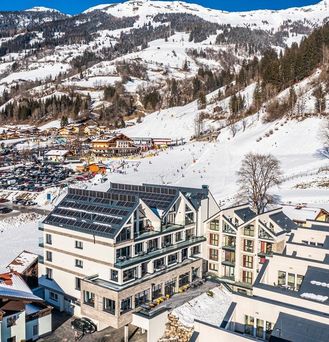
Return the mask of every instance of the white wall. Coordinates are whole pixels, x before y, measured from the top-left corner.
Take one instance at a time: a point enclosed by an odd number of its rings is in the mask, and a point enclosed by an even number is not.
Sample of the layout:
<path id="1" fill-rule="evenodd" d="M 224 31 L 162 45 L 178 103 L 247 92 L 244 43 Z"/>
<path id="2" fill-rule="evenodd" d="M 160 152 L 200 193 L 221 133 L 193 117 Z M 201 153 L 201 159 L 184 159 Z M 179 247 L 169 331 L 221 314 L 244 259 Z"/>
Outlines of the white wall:
<path id="1" fill-rule="evenodd" d="M 26 339 L 25 324 L 25 311 L 10 316 L 4 317 L 1 326 L 1 337 L 0 341 L 2 341 L 6 342 L 8 338 L 16 336 L 16 340 L 19 341 L 24 340 Z M 16 324 L 8 328 L 7 327 L 7 319 L 13 316 L 17 316 Z"/>
<path id="2" fill-rule="evenodd" d="M 31 321 L 30 321 L 26 323 L 26 340 L 31 340 L 29 339 L 35 340 L 41 336 L 42 336 L 51 332 L 52 330 L 52 325 L 51 314 L 48 315 Z M 33 336 L 33 326 L 36 326 L 34 325 L 38 325 L 39 333 L 37 336 Z"/>

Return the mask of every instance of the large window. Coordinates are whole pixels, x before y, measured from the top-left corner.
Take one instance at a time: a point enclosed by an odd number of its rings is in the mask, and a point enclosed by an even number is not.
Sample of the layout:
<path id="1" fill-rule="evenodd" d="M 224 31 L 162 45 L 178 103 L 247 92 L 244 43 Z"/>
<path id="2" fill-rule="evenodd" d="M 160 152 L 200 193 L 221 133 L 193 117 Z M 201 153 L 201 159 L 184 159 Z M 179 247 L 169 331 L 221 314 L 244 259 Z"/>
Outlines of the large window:
<path id="1" fill-rule="evenodd" d="M 234 267 L 228 266 L 224 266 L 224 275 L 225 277 L 230 279 L 234 279 L 235 269 Z"/>
<path id="2" fill-rule="evenodd" d="M 179 287 L 183 286 L 189 283 L 189 279 L 190 273 L 188 272 L 179 276 Z"/>
<path id="3" fill-rule="evenodd" d="M 231 251 L 225 251 L 224 256 L 224 261 L 232 263 L 235 263 L 235 252 Z"/>
<path id="4" fill-rule="evenodd" d="M 289 273 L 288 274 L 288 280 L 287 284 L 290 289 L 294 289 L 295 287 L 295 274 Z"/>
<path id="5" fill-rule="evenodd" d="M 219 220 L 214 220 L 210 222 L 210 230 L 219 231 Z"/>
<path id="6" fill-rule="evenodd" d="M 140 243 L 135 244 L 135 255 L 141 254 L 143 251 L 143 244 L 142 242 Z"/>
<path id="7" fill-rule="evenodd" d="M 224 246 L 229 247 L 235 247 L 236 242 L 236 238 L 232 236 L 224 236 Z"/>
<path id="8" fill-rule="evenodd" d="M 131 256 L 131 248 L 132 247 L 128 246 L 116 250 L 116 257 L 118 261 L 125 260 Z"/>
<path id="9" fill-rule="evenodd" d="M 282 271 L 278 271 L 278 286 L 285 286 L 286 284 L 286 272 Z"/>
<path id="10" fill-rule="evenodd" d="M 167 295 L 171 296 L 175 293 L 176 283 L 176 279 L 174 278 L 166 282 L 165 283 L 165 295 Z"/>
<path id="11" fill-rule="evenodd" d="M 149 298 L 149 290 L 145 290 L 135 295 L 135 307 L 137 307 L 148 302 Z"/>
<path id="12" fill-rule="evenodd" d="M 218 257 L 219 253 L 217 249 L 211 249 L 213 248 L 209 249 L 209 259 L 214 261 L 218 261 Z"/>
<path id="13" fill-rule="evenodd" d="M 264 331 L 264 320 L 258 319 L 257 317 L 256 324 L 256 337 L 257 337 L 261 339 L 263 339 Z"/>
<path id="14" fill-rule="evenodd" d="M 123 273 L 123 282 L 125 282 L 135 279 L 137 274 L 137 269 L 135 268 L 130 268 L 132 269 L 125 270 Z"/>
<path id="15" fill-rule="evenodd" d="M 252 284 L 253 276 L 252 277 L 252 272 L 248 271 L 243 271 L 243 282 L 247 284 Z"/>
<path id="16" fill-rule="evenodd" d="M 152 300 L 156 299 L 162 296 L 162 285 L 160 284 L 156 285 L 153 285 L 152 290 Z"/>
<path id="17" fill-rule="evenodd" d="M 179 242 L 183 240 L 182 232 L 178 232 L 175 234 L 175 238 L 176 242 Z"/>
<path id="18" fill-rule="evenodd" d="M 154 240 L 149 240 L 147 243 L 147 251 L 150 252 L 151 252 L 158 249 L 158 239 L 152 239 Z"/>
<path id="19" fill-rule="evenodd" d="M 245 236 L 249 236 L 253 237 L 255 233 L 255 229 L 254 225 L 249 225 L 245 227 L 244 230 L 244 234 Z"/>
<path id="20" fill-rule="evenodd" d="M 188 212 L 190 213 L 186 213 L 185 216 L 185 225 L 191 224 L 194 223 L 194 213 L 192 212 Z"/>
<path id="21" fill-rule="evenodd" d="M 93 293 L 89 291 L 83 291 L 84 304 L 94 307 L 95 303 L 95 297 L 94 293 Z"/>
<path id="22" fill-rule="evenodd" d="M 254 334 L 254 317 L 246 315 L 245 316 L 245 331 L 244 329 L 245 334 L 247 334 L 253 336 Z"/>
<path id="23" fill-rule="evenodd" d="M 120 313 L 123 314 L 131 310 L 132 308 L 132 301 L 130 296 L 129 298 L 123 299 L 121 302 L 121 308 Z"/>
<path id="24" fill-rule="evenodd" d="M 104 311 L 109 313 L 113 315 L 115 315 L 115 301 L 107 298 L 103 298 L 103 309 Z"/>
<path id="25" fill-rule="evenodd" d="M 210 239 L 209 244 L 213 246 L 218 246 L 219 244 L 219 236 L 220 235 L 211 233 L 210 235 Z"/>
<path id="26" fill-rule="evenodd" d="M 242 249 L 246 252 L 250 252 L 251 253 L 253 252 L 254 242 L 251 240 L 244 239 L 244 249 Z"/>
<path id="27" fill-rule="evenodd" d="M 170 234 L 171 235 L 167 235 L 163 237 L 163 247 L 168 247 L 172 245 L 172 235 Z"/>
<path id="28" fill-rule="evenodd" d="M 177 253 L 173 254 L 172 254 L 168 256 L 168 265 L 172 265 L 176 263 L 177 261 Z"/>
<path id="29" fill-rule="evenodd" d="M 297 291 L 299 290 L 302 283 L 304 277 L 301 275 L 297 275 L 296 289 Z"/>
<path id="30" fill-rule="evenodd" d="M 131 238 L 131 229 L 128 227 L 124 227 L 119 234 L 116 239 L 117 244 L 118 243 L 132 239 Z"/>
<path id="31" fill-rule="evenodd" d="M 57 294 L 53 292 L 49 292 L 49 296 L 50 300 L 51 300 L 55 302 L 59 301 L 58 300 L 58 294 Z"/>
<path id="32" fill-rule="evenodd" d="M 243 256 L 243 267 L 249 268 L 253 268 L 253 258 L 252 256 L 244 255 Z"/>
<path id="33" fill-rule="evenodd" d="M 212 271 L 216 271 L 217 273 L 218 269 L 218 265 L 214 263 L 209 263 L 209 270 Z"/>
<path id="34" fill-rule="evenodd" d="M 165 258 L 160 258 L 155 260 L 154 261 L 154 269 L 157 270 L 161 269 L 165 267 Z"/>

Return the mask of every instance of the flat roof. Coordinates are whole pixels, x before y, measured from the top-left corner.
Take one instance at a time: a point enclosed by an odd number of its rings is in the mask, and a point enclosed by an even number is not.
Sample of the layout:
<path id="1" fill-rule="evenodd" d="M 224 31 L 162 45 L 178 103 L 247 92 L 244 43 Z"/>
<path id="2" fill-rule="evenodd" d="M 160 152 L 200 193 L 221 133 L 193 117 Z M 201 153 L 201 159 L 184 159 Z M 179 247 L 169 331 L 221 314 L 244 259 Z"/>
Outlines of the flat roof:
<path id="1" fill-rule="evenodd" d="M 271 335 L 270 341 L 282 341 L 284 340 L 289 341 L 308 342 L 312 341 L 321 342 L 329 342 L 329 325 L 310 320 L 295 316 L 280 312 L 280 313 Z"/>

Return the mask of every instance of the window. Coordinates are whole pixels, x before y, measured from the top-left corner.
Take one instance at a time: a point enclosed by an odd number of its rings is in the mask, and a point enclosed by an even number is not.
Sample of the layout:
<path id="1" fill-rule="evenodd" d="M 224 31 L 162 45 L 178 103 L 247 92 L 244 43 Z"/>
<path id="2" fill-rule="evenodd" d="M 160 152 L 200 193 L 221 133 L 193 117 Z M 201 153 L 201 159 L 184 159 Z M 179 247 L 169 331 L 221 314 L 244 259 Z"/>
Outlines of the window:
<path id="1" fill-rule="evenodd" d="M 181 287 L 187 284 L 189 284 L 190 274 L 189 272 L 186 273 L 179 276 L 179 287 Z"/>
<path id="2" fill-rule="evenodd" d="M 79 268 L 83 268 L 83 261 L 79 259 L 75 259 L 75 266 Z"/>
<path id="3" fill-rule="evenodd" d="M 243 255 L 243 267 L 249 268 L 253 268 L 253 257 L 251 256 Z"/>
<path id="4" fill-rule="evenodd" d="M 225 251 L 224 256 L 224 261 L 227 262 L 231 263 L 235 263 L 235 252 L 231 251 Z"/>
<path id="5" fill-rule="evenodd" d="M 9 316 L 7 319 L 7 328 L 9 328 L 16 325 L 16 322 L 18 318 L 18 316 L 14 315 L 13 316 Z"/>
<path id="6" fill-rule="evenodd" d="M 118 243 L 132 239 L 131 238 L 131 229 L 128 227 L 124 227 L 119 234 L 116 239 L 117 244 Z"/>
<path id="7" fill-rule="evenodd" d="M 32 329 L 32 332 L 33 336 L 38 336 L 39 334 L 39 326 L 38 325 L 34 325 Z"/>
<path id="8" fill-rule="evenodd" d="M 282 271 L 278 271 L 278 286 L 285 286 L 286 284 L 286 272 Z"/>
<path id="9" fill-rule="evenodd" d="M 53 278 L 53 273 L 52 269 L 48 268 L 46 268 L 46 278 L 50 280 L 54 279 Z"/>
<path id="10" fill-rule="evenodd" d="M 245 236 L 249 236 L 253 237 L 255 232 L 255 227 L 252 225 L 248 225 L 250 226 L 246 226 L 244 229 L 244 234 Z"/>
<path id="11" fill-rule="evenodd" d="M 137 275 L 137 269 L 135 268 L 130 268 L 132 269 L 125 270 L 123 273 L 123 282 L 125 282 L 135 279 Z"/>
<path id="12" fill-rule="evenodd" d="M 117 270 L 113 270 L 113 268 L 110 272 L 110 279 L 113 281 L 118 282 L 118 272 Z"/>
<path id="13" fill-rule="evenodd" d="M 235 271 L 233 270 L 235 270 L 234 267 L 228 266 L 224 266 L 224 275 L 225 277 L 230 279 L 233 280 L 234 280 Z"/>
<path id="14" fill-rule="evenodd" d="M 154 261 L 154 269 L 156 270 L 164 268 L 165 264 L 165 259 L 163 258 L 161 258 Z"/>
<path id="15" fill-rule="evenodd" d="M 50 292 L 49 295 L 50 300 L 57 302 L 58 300 L 58 295 L 56 293 L 52 292 Z"/>
<path id="16" fill-rule="evenodd" d="M 260 319 L 257 319 L 256 322 L 256 337 L 263 339 L 264 329 L 264 321 Z"/>
<path id="17" fill-rule="evenodd" d="M 310 242 L 311 247 L 312 246 L 316 246 L 316 243 L 314 242 Z"/>
<path id="18" fill-rule="evenodd" d="M 121 301 L 121 314 L 125 313 L 131 310 L 131 303 L 132 305 L 131 297 L 124 299 Z"/>
<path id="19" fill-rule="evenodd" d="M 214 220 L 210 222 L 210 230 L 219 231 L 219 220 Z"/>
<path id="20" fill-rule="evenodd" d="M 242 276 L 243 274 L 243 282 L 248 284 L 252 284 L 252 272 L 248 271 L 243 271 L 242 274 L 243 272 Z"/>
<path id="21" fill-rule="evenodd" d="M 75 279 L 75 289 L 80 291 L 81 289 L 81 279 L 77 277 Z"/>
<path id="22" fill-rule="evenodd" d="M 288 280 L 287 284 L 289 288 L 290 287 L 292 289 L 296 288 L 295 287 L 295 275 L 296 274 L 288 273 Z"/>
<path id="23" fill-rule="evenodd" d="M 173 254 L 168 256 L 168 265 L 171 265 L 176 263 L 177 261 L 177 253 Z"/>
<path id="24" fill-rule="evenodd" d="M 219 235 L 217 234 L 210 234 L 210 240 L 209 244 L 213 246 L 218 246 L 219 244 Z"/>
<path id="25" fill-rule="evenodd" d="M 266 340 L 269 340 L 271 336 L 273 330 L 274 324 L 270 322 L 266 321 L 265 337 Z"/>
<path id="26" fill-rule="evenodd" d="M 246 240 L 245 238 L 244 243 L 244 249 L 242 249 L 246 252 L 248 252 L 252 253 L 253 251 L 253 241 L 251 240 Z"/>
<path id="27" fill-rule="evenodd" d="M 245 331 L 244 329 L 245 334 L 252 335 L 253 337 L 254 333 L 254 317 L 246 315 L 245 316 Z"/>
<path id="28" fill-rule="evenodd" d="M 46 251 L 46 260 L 50 262 L 52 262 L 52 252 L 48 251 Z"/>
<path id="29" fill-rule="evenodd" d="M 172 245 L 172 235 L 165 235 L 167 236 L 163 237 L 163 247 L 168 247 Z"/>
<path id="30" fill-rule="evenodd" d="M 216 249 L 209 249 L 209 259 L 211 260 L 218 261 L 218 250 Z"/>
<path id="31" fill-rule="evenodd" d="M 302 275 L 297 275 L 296 289 L 297 291 L 299 290 L 301 285 L 304 278 L 304 276 Z"/>
<path id="32" fill-rule="evenodd" d="M 142 242 L 140 243 L 135 244 L 135 255 L 141 254 L 143 251 L 143 244 Z"/>
<path id="33" fill-rule="evenodd" d="M 113 315 L 115 315 L 115 301 L 107 298 L 103 298 L 103 310 Z"/>
<path id="34" fill-rule="evenodd" d="M 236 238 L 231 236 L 224 236 L 224 246 L 229 247 L 235 247 L 236 242 Z"/>
<path id="35" fill-rule="evenodd" d="M 152 239 L 154 240 L 149 240 L 147 243 L 147 251 L 150 252 L 154 251 L 158 249 L 158 239 Z"/>
<path id="36" fill-rule="evenodd" d="M 84 304 L 94 307 L 95 303 L 95 297 L 94 293 L 87 291 L 83 291 Z"/>
<path id="37" fill-rule="evenodd" d="M 81 241 L 75 241 L 75 248 L 79 249 L 83 249 L 83 242 Z"/>
<path id="38" fill-rule="evenodd" d="M 149 290 L 144 290 L 146 291 L 143 291 L 135 295 L 135 307 L 137 307 L 148 302 L 149 294 Z"/>
<path id="39" fill-rule="evenodd" d="M 152 300 L 156 299 L 162 296 L 162 285 L 160 284 L 156 285 L 153 285 L 152 290 Z"/>
<path id="40" fill-rule="evenodd" d="M 179 242 L 183 240 L 182 233 L 183 232 L 178 232 L 175 234 L 175 238 L 176 242 Z"/>
<path id="41" fill-rule="evenodd" d="M 209 263 L 209 270 L 214 271 L 218 271 L 218 265 L 214 263 Z"/>
<path id="42" fill-rule="evenodd" d="M 188 225 L 194 223 L 194 213 L 192 212 L 188 213 L 186 213 L 185 218 L 185 225 Z"/>
<path id="43" fill-rule="evenodd" d="M 126 246 L 128 247 L 121 248 L 116 250 L 116 255 L 117 259 L 122 260 L 120 259 L 124 260 L 130 257 L 131 253 L 130 254 L 131 249 L 130 246 Z"/>
<path id="44" fill-rule="evenodd" d="M 46 243 L 50 245 L 52 245 L 52 235 L 50 234 L 46 234 Z"/>

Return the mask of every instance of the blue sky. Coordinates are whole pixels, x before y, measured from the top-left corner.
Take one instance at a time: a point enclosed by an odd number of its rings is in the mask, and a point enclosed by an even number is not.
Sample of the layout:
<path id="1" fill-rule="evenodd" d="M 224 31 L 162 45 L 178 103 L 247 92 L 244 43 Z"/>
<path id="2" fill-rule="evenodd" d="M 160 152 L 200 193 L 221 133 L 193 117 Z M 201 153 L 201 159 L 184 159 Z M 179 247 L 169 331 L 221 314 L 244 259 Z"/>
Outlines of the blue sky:
<path id="1" fill-rule="evenodd" d="M 250 10 L 262 8 L 271 9 L 278 9 L 296 6 L 301 6 L 313 4 L 319 2 L 319 0 L 246 0 L 186 0 L 186 2 L 197 3 L 207 7 L 221 9 L 231 11 L 235 11 Z M 0 0 L 0 10 L 20 10 L 36 6 L 43 6 L 55 8 L 65 13 L 73 14 L 78 13 L 92 6 L 104 3 L 114 3 L 120 1 L 106 0 L 33 0 Z"/>

